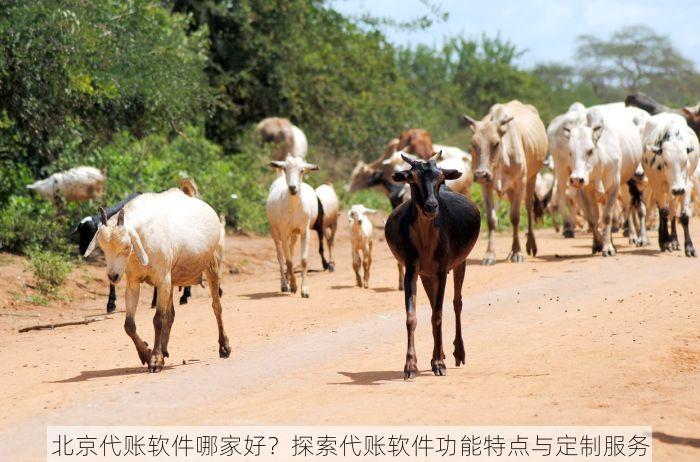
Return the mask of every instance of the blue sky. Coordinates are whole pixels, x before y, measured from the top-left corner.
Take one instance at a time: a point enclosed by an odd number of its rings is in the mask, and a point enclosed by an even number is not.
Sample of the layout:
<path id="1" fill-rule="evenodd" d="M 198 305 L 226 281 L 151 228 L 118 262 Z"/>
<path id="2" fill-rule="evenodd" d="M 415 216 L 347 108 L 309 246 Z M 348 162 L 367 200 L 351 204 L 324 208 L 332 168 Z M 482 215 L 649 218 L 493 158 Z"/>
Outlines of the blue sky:
<path id="1" fill-rule="evenodd" d="M 387 35 L 392 42 L 404 45 L 426 44 L 439 46 L 445 36 L 461 34 L 471 37 L 479 37 L 485 32 L 489 35 L 499 34 L 527 51 L 520 62 L 527 67 L 539 62 L 562 61 L 571 63 L 576 46 L 576 37 L 582 34 L 592 34 L 605 37 L 624 25 L 645 24 L 651 27 L 658 33 L 669 36 L 676 47 L 700 69 L 700 0 L 480 0 L 430 0 L 440 4 L 450 15 L 446 23 L 440 23 L 425 31 L 405 31 L 387 30 Z M 398 20 L 408 20 L 427 11 L 419 0 L 333 0 L 334 7 L 343 13 L 354 14 L 369 12 L 375 15 L 392 17 Z"/>

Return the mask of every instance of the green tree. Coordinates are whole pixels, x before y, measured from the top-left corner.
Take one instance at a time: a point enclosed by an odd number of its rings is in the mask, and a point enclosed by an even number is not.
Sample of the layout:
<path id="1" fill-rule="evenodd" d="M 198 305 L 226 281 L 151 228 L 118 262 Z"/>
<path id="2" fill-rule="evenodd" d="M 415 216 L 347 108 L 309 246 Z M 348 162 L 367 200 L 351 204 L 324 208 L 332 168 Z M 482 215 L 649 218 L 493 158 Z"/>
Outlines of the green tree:
<path id="1" fill-rule="evenodd" d="M 684 57 L 673 45 L 668 37 L 657 34 L 649 27 L 641 25 L 623 27 L 606 39 L 590 35 L 580 35 L 576 56 L 580 64 L 579 72 L 582 79 L 590 84 L 598 97 L 609 101 L 623 99 L 628 92 L 641 91 L 657 96 L 669 104 L 678 105 L 697 100 L 697 95 L 700 91 L 700 80 L 691 61 Z"/>
<path id="2" fill-rule="evenodd" d="M 138 137 L 154 131 L 177 130 L 185 123 L 200 116 L 211 95 L 203 69 L 206 58 L 206 41 L 203 33 L 187 35 L 187 19 L 181 15 L 173 15 L 154 0 L 102 1 L 88 2 L 77 0 L 43 0 L 35 1 L 9 0 L 0 11 L 0 117 L 5 120 L 0 126 L 3 134 L 0 160 L 10 158 L 29 166 L 36 175 L 47 173 L 43 167 L 60 167 L 58 161 L 66 151 L 85 152 L 91 147 L 108 141 L 116 131 L 126 128 Z"/>

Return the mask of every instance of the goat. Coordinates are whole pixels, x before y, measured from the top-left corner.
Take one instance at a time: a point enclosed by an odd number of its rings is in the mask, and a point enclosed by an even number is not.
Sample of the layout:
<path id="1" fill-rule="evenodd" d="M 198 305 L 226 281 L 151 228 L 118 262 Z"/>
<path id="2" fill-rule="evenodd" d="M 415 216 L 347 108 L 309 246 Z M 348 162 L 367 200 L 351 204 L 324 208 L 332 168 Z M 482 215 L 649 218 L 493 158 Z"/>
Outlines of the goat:
<path id="1" fill-rule="evenodd" d="M 376 210 L 367 208 L 360 203 L 359 205 L 353 205 L 348 213 L 348 218 L 351 229 L 351 248 L 353 263 L 353 267 L 356 277 L 356 282 L 358 287 L 368 288 L 369 275 L 372 258 L 371 259 L 373 224 L 366 215 L 376 213 Z M 360 277 L 360 266 L 362 266 L 364 271 L 364 277 Z"/>
<path id="2" fill-rule="evenodd" d="M 70 235 L 79 235 L 79 251 L 81 255 L 85 254 L 90 243 L 93 239 L 101 223 L 100 214 L 83 218 L 79 224 L 74 228 Z M 108 219 L 120 211 L 130 201 L 142 193 L 136 192 L 129 195 L 123 200 L 112 207 L 105 209 L 105 213 Z M 109 292 L 107 306 L 107 312 L 110 313 L 114 312 L 116 308 L 116 292 L 114 284 L 109 283 Z M 156 303 L 156 291 L 155 288 L 152 300 L 152 308 Z"/>
<path id="3" fill-rule="evenodd" d="M 261 143 L 276 143 L 278 145 L 273 156 L 275 160 L 283 160 L 287 154 L 293 155 L 291 156 L 304 158 L 308 150 L 308 141 L 303 131 L 293 124 L 287 119 L 275 117 L 270 117 L 262 120 L 256 127 L 261 137 Z"/>
<path id="4" fill-rule="evenodd" d="M 207 204 L 199 199 L 188 196 L 178 189 L 173 188 L 163 192 L 142 194 L 126 204 L 116 216 L 108 220 L 104 209 L 100 209 L 101 225 L 85 253 L 87 257 L 99 243 L 106 257 L 108 279 L 115 285 L 125 276 L 126 282 L 126 316 L 124 328 L 135 344 L 141 362 L 148 365 L 149 372 L 158 372 L 162 370 L 165 357 L 169 356 L 168 347 L 169 337 L 175 314 L 172 298 L 174 285 L 186 286 L 198 282 L 204 273 L 210 286 L 212 306 L 217 322 L 219 334 L 219 356 L 226 359 L 231 351 L 227 335 L 224 330 L 219 292 L 221 268 L 221 256 L 218 251 L 221 239 L 221 223 L 215 211 Z M 141 282 L 146 282 L 158 289 L 157 308 L 153 320 L 155 335 L 153 350 L 137 335 L 134 317 L 138 303 Z"/>
<path id="5" fill-rule="evenodd" d="M 104 175 L 97 169 L 93 167 L 81 166 L 62 172 L 57 172 L 45 179 L 37 181 L 27 186 L 27 189 L 34 190 L 43 198 L 55 204 L 57 196 L 60 195 L 66 202 L 79 202 L 103 196 L 105 179 Z"/>
<path id="6" fill-rule="evenodd" d="M 466 269 L 466 259 L 476 242 L 479 234 L 481 217 L 478 208 L 469 198 L 451 191 L 444 186 L 445 180 L 458 178 L 461 173 L 456 170 L 439 169 L 436 162 L 440 159 L 440 153 L 425 162 L 404 157 L 405 161 L 411 166 L 410 170 L 395 172 L 393 176 L 395 181 L 410 184 L 412 198 L 395 209 L 386 221 L 385 232 L 386 241 L 395 258 L 405 266 L 404 288 L 408 343 L 404 373 L 404 379 L 414 378 L 418 372 L 414 340 L 414 334 L 417 322 L 416 313 L 416 303 L 417 279 L 419 275 L 431 304 L 434 345 L 431 363 L 431 367 L 435 375 L 445 375 L 446 371 L 442 341 L 442 308 L 448 271 L 454 270 L 454 306 L 456 321 L 456 334 L 454 342 L 454 356 L 456 365 L 465 364 L 465 353 L 461 331 L 461 314 L 462 306 L 461 291 Z"/>
<path id="7" fill-rule="evenodd" d="M 315 189 L 318 202 L 318 214 L 316 219 L 311 228 L 317 232 L 319 241 L 319 252 L 322 261 L 323 269 L 333 273 L 334 270 L 333 249 L 339 214 L 339 200 L 332 186 L 324 184 Z M 327 243 L 329 257 L 326 261 L 324 254 L 324 237 Z"/>
<path id="8" fill-rule="evenodd" d="M 293 252 L 297 236 L 301 237 L 301 268 L 302 272 L 301 295 L 304 299 L 309 297 L 309 289 L 306 284 L 307 270 L 308 246 L 311 224 L 315 222 L 318 214 L 318 199 L 312 187 L 302 181 L 305 173 L 309 171 L 319 170 L 317 166 L 306 162 L 302 159 L 288 154 L 285 161 L 270 161 L 270 166 L 280 169 L 284 172 L 284 176 L 279 176 L 271 185 L 266 204 L 266 210 L 270 225 L 271 234 L 275 244 L 280 269 L 281 285 L 281 291 L 296 293 L 298 288 L 296 278 L 293 271 Z"/>

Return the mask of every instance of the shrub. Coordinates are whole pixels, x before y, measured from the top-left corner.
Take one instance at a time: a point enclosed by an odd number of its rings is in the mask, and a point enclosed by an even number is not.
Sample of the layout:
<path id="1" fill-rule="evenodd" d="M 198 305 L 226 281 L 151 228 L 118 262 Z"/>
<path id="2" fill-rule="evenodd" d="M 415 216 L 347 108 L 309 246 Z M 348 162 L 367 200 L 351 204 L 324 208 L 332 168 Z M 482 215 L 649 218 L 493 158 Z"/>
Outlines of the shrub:
<path id="1" fill-rule="evenodd" d="M 63 217 L 56 214 L 50 203 L 45 201 L 25 196 L 11 196 L 0 212 L 0 250 L 19 253 L 25 253 L 32 248 L 40 248 L 51 251 L 67 252 L 68 247 L 67 237 L 68 233 L 68 221 Z"/>
<path id="2" fill-rule="evenodd" d="M 37 289 L 44 295 L 57 295 L 59 289 L 73 268 L 69 258 L 65 254 L 35 249 L 29 250 L 29 266 L 33 273 Z"/>

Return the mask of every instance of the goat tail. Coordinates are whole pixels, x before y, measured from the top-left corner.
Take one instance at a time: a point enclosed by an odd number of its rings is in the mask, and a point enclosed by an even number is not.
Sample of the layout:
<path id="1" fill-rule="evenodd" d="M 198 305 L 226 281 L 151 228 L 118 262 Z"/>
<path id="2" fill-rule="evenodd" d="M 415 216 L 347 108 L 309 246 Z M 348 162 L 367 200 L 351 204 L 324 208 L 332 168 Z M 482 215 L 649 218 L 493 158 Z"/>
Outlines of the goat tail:
<path id="1" fill-rule="evenodd" d="M 187 196 L 198 198 L 199 196 L 198 188 L 195 182 L 192 178 L 182 178 L 180 181 L 180 188 Z"/>

